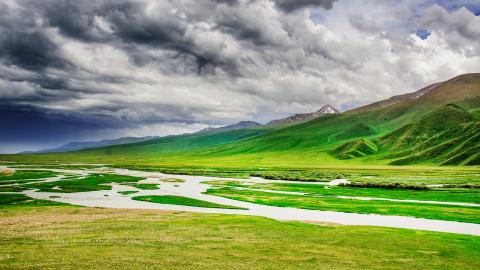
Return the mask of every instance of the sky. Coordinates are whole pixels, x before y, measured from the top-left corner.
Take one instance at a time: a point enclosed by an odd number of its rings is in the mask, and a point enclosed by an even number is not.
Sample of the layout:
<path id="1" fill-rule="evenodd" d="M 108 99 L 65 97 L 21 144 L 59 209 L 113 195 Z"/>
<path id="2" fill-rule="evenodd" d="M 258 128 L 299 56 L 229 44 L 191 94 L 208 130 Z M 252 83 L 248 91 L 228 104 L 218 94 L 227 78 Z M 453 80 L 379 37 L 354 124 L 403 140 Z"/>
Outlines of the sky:
<path id="1" fill-rule="evenodd" d="M 462 73 L 480 72 L 480 0 L 404 0 L 80 0 L 1 0 L 0 6 L 0 154 L 53 147 L 72 141 L 108 139 L 129 136 L 160 136 L 193 132 L 209 126 L 219 126 L 247 120 L 263 123 L 295 113 L 312 112 L 327 103 L 342 111 L 395 95 L 414 91 L 433 83 L 447 80 Z"/>

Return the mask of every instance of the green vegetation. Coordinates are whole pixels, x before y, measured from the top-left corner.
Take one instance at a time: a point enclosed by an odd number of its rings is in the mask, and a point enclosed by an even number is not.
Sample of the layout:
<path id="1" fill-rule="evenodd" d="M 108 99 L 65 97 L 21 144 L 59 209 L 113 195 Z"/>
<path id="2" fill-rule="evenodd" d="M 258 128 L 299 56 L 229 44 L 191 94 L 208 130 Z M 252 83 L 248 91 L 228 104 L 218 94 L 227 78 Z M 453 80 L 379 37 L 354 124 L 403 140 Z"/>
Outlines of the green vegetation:
<path id="1" fill-rule="evenodd" d="M 37 182 L 45 180 L 43 179 L 27 179 L 25 180 L 8 180 L 0 181 L 0 186 L 11 185 L 16 184 L 20 185 L 21 184 Z"/>
<path id="2" fill-rule="evenodd" d="M 144 179 L 139 177 L 127 176 L 108 174 L 94 174 L 86 176 L 85 178 L 67 180 L 63 180 L 52 182 L 44 182 L 22 185 L 26 187 L 34 189 L 38 189 L 42 192 L 62 192 L 66 193 L 77 192 L 83 192 L 103 190 L 111 190 L 111 186 L 105 185 L 111 183 L 117 183 L 134 182 Z"/>
<path id="3" fill-rule="evenodd" d="M 358 123 L 343 130 L 338 132 L 334 135 L 335 140 L 339 141 L 347 139 L 352 138 L 375 135 L 377 132 L 374 128 L 364 123 Z"/>
<path id="4" fill-rule="evenodd" d="M 36 182 L 37 181 L 41 181 L 45 178 L 55 177 L 57 174 L 51 171 L 23 170 L 14 171 L 10 170 L 4 170 L 0 172 L 0 192 L 19 192 L 30 189 L 27 187 L 21 184 Z"/>
<path id="5" fill-rule="evenodd" d="M 25 187 L 24 187 L 16 185 L 14 186 L 0 186 L 0 192 L 19 192 L 30 189 Z"/>
<path id="6" fill-rule="evenodd" d="M 0 210 L 0 222 L 2 229 L 0 240 L 0 269 L 120 269 L 262 269 L 472 269 L 480 269 L 480 237 L 409 230 L 358 226 L 324 226 L 293 222 L 281 222 L 264 218 L 246 216 L 136 210 L 124 210 L 64 207 L 18 207 Z"/>
<path id="7" fill-rule="evenodd" d="M 118 191 L 120 192 L 116 192 L 122 195 L 128 195 L 138 193 L 138 191 Z"/>
<path id="8" fill-rule="evenodd" d="M 250 176 L 259 177 L 266 179 L 279 180 L 301 181 L 310 182 L 316 182 L 329 181 L 331 180 L 345 178 L 346 174 L 334 172 L 319 170 L 267 170 L 263 171 L 258 171 L 250 173 Z"/>
<path id="9" fill-rule="evenodd" d="M 0 171 L 0 184 L 5 184 L 5 181 L 10 180 L 33 180 L 47 178 L 57 176 L 57 173 L 49 171 L 33 170 L 16 170 L 18 171 L 2 170 L 4 171 Z"/>
<path id="10" fill-rule="evenodd" d="M 280 183 L 247 185 L 237 181 L 207 181 L 203 183 L 219 186 L 241 187 L 246 188 L 271 190 L 280 191 L 299 192 L 313 195 L 332 196 L 347 196 L 360 197 L 383 198 L 389 199 L 412 200 L 439 201 L 444 202 L 452 202 L 475 203 L 480 204 L 480 189 L 465 188 L 461 189 L 457 188 L 439 188 L 420 190 L 403 189 L 399 188 L 392 189 L 376 188 L 363 188 L 338 186 L 326 187 L 321 185 L 311 184 L 300 184 Z"/>
<path id="11" fill-rule="evenodd" d="M 186 197 L 176 196 L 164 195 L 166 196 L 159 196 L 153 195 L 151 196 L 138 196 L 131 198 L 134 200 L 151 202 L 155 203 L 166 204 L 181 205 L 199 207 L 212 208 L 235 209 L 245 209 L 233 206 L 218 204 Z"/>
<path id="12" fill-rule="evenodd" d="M 423 161 L 436 161 L 448 165 L 455 165 L 460 164 L 471 165 L 480 164 L 476 162 L 478 151 L 478 147 L 480 147 L 480 122 L 476 120 L 469 112 L 456 105 L 449 104 L 434 111 L 417 121 L 386 135 L 380 139 L 382 146 L 397 152 L 386 157 L 401 158 L 391 163 L 398 165 L 417 163 Z"/>
<path id="13" fill-rule="evenodd" d="M 46 200 L 41 200 L 33 199 L 25 195 L 21 194 L 4 194 L 0 193 L 0 208 L 3 211 L 10 207 L 15 207 L 30 206 L 28 207 L 37 206 L 66 206 L 69 204 L 65 204 Z"/>
<path id="14" fill-rule="evenodd" d="M 352 141 L 348 142 L 335 149 L 334 152 L 335 156 L 340 159 L 349 159 L 353 158 L 362 157 L 375 153 L 378 149 L 374 143 L 367 139 L 362 138 Z"/>
<path id="15" fill-rule="evenodd" d="M 132 186 L 133 187 L 144 190 L 155 190 L 159 189 L 159 184 L 148 184 L 130 183 L 125 183 L 124 185 Z"/>
<path id="16" fill-rule="evenodd" d="M 181 183 L 185 182 L 184 180 L 180 179 L 175 179 L 171 178 L 169 179 L 161 179 L 162 182 L 171 183 Z"/>
<path id="17" fill-rule="evenodd" d="M 370 214 L 393 215 L 409 216 L 433 219 L 456 221 L 475 223 L 480 223 L 480 207 L 466 207 L 446 205 L 425 204 L 384 201 L 369 201 L 353 199 L 346 199 L 327 197 L 295 195 L 282 194 L 258 191 L 246 190 L 240 190 L 233 188 L 217 188 L 210 189 L 205 193 L 212 195 L 259 204 L 283 207 L 289 207 L 319 210 Z"/>
<path id="18" fill-rule="evenodd" d="M 43 168 L 54 169 L 75 170 L 84 170 L 97 169 L 103 167 L 103 166 L 91 164 L 80 164 L 82 165 L 76 164 L 70 164 L 58 163 L 58 160 L 54 163 L 45 164 L 39 165 L 30 165 L 18 164 L 14 164 L 6 165 L 12 168 L 16 168 L 20 169 L 27 168 Z"/>

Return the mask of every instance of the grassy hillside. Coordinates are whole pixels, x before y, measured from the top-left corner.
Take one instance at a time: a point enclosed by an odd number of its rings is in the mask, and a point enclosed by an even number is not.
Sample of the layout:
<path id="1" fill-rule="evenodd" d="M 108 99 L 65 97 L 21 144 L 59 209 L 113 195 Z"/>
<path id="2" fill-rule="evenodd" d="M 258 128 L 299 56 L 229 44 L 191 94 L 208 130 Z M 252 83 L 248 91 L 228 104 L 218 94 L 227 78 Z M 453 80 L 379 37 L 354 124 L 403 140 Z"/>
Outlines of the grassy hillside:
<path id="1" fill-rule="evenodd" d="M 449 104 L 442 107 L 429 114 L 418 121 L 403 127 L 388 134 L 380 139 L 382 146 L 392 151 L 399 151 L 388 157 L 404 157 L 393 162 L 398 165 L 415 163 L 421 161 L 427 161 L 429 160 L 451 165 L 463 164 L 464 165 L 476 165 L 480 164 L 476 156 L 480 147 L 480 122 L 467 111 L 458 106 Z"/>
<path id="2" fill-rule="evenodd" d="M 375 153 L 378 149 L 377 145 L 369 140 L 367 139 L 361 138 L 353 141 L 348 142 L 337 148 L 333 152 L 337 158 L 342 159 L 348 159 L 367 156 Z"/>
<path id="3" fill-rule="evenodd" d="M 374 164 L 379 165 L 391 164 L 396 165 L 413 164 L 442 165 L 480 165 L 479 146 L 480 74 L 465 74 L 442 83 L 432 85 L 416 92 L 382 101 L 337 115 L 327 115 L 308 122 L 292 126 L 274 126 L 204 134 L 194 134 L 168 137 L 134 144 L 114 146 L 63 154 L 8 156 L 1 156 L 0 160 L 87 161 L 87 162 L 129 164 L 149 164 L 174 166 L 208 166 L 212 167 L 231 166 L 245 167 L 278 166 L 300 167 L 349 164 L 362 166 Z"/>

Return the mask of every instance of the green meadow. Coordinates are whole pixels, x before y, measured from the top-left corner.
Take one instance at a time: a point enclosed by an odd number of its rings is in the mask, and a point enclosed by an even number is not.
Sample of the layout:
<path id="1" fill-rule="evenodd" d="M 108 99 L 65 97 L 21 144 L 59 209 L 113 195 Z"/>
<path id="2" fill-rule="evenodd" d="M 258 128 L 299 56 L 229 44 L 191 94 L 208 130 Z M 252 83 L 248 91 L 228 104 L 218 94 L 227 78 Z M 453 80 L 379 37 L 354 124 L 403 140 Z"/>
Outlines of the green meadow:
<path id="1" fill-rule="evenodd" d="M 219 188 L 209 189 L 206 194 L 224 197 L 226 198 L 259 204 L 274 206 L 299 208 L 306 209 L 328 211 L 347 212 L 365 214 L 395 215 L 402 216 L 408 216 L 432 219 L 456 221 L 474 223 L 480 223 L 480 207 L 471 207 L 451 205 L 444 205 L 420 203 L 412 203 L 376 200 L 365 200 L 315 196 L 309 195 L 303 195 L 281 194 L 263 191 L 242 190 L 228 187 L 224 188 Z M 388 196 L 389 192 L 385 192 L 383 196 Z"/>
<path id="2" fill-rule="evenodd" d="M 394 186 L 391 188 L 378 188 L 368 187 L 362 188 L 346 186 L 326 186 L 315 184 L 276 183 L 266 184 L 247 184 L 237 181 L 206 181 L 205 183 L 222 187 L 223 186 L 280 191 L 295 192 L 304 193 L 308 195 L 317 195 L 325 197 L 345 196 L 377 198 L 407 200 L 415 200 L 447 202 L 454 202 L 473 203 L 480 204 L 480 189 L 472 188 L 442 188 L 410 189 Z"/>
<path id="3" fill-rule="evenodd" d="M 43 182 L 21 185 L 25 187 L 33 189 L 37 189 L 42 192 L 61 192 L 65 193 L 78 192 L 85 192 L 103 190 L 111 190 L 111 186 L 106 185 L 112 183 L 127 183 L 137 182 L 143 179 L 139 177 L 125 176 L 116 175 L 108 174 L 92 174 L 83 178 L 63 180 L 52 182 Z"/>
<path id="4" fill-rule="evenodd" d="M 163 204 L 180 205 L 190 206 L 197 207 L 214 208 L 233 209 L 245 209 L 241 208 L 232 206 L 218 204 L 200 200 L 196 199 L 179 196 L 163 195 L 165 196 L 137 196 L 132 198 L 133 200 L 144 201 Z"/>
<path id="5" fill-rule="evenodd" d="M 292 222 L 282 222 L 258 217 L 145 210 L 97 209 L 48 204 L 44 205 L 34 201 L 20 203 L 18 198 L 5 199 L 4 195 L 0 195 L 2 203 L 0 214 L 0 268 L 7 269 L 41 268 L 46 269 L 70 269 L 89 268 L 116 269 L 120 268 L 137 269 L 156 268 L 167 269 L 279 269 L 326 269 L 476 269 L 480 267 L 480 238 L 461 235 L 376 227 L 323 225 Z"/>

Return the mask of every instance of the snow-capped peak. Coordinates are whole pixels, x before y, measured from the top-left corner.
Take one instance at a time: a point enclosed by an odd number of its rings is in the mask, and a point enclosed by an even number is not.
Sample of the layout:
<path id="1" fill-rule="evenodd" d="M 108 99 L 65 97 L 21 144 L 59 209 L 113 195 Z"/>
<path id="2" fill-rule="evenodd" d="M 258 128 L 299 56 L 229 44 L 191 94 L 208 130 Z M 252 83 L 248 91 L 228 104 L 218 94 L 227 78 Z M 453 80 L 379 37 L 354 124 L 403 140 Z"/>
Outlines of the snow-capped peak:
<path id="1" fill-rule="evenodd" d="M 339 111 L 330 105 L 327 104 L 317 111 L 315 112 L 318 114 L 334 114 L 339 113 Z"/>

